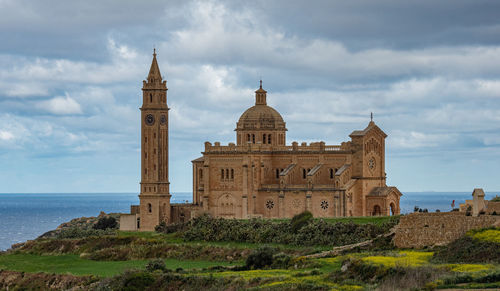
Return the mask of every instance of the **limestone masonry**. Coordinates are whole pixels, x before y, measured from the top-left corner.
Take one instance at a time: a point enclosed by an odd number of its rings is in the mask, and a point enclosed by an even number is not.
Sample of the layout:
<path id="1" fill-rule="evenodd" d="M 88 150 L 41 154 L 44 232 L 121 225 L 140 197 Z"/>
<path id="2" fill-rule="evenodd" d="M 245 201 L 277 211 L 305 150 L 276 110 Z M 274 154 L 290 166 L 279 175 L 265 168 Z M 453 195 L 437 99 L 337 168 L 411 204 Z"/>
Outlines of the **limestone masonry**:
<path id="1" fill-rule="evenodd" d="M 193 204 L 170 204 L 168 170 L 168 114 L 166 81 L 162 80 L 155 53 L 147 79 L 143 83 L 143 104 L 141 108 L 141 171 L 140 206 L 131 206 L 131 214 L 121 216 L 121 230 L 152 230 L 161 222 L 169 223 L 183 221 L 202 213 L 209 213 L 217 217 L 234 218 L 262 217 L 267 218 L 287 218 L 307 210 L 317 217 L 367 216 L 399 214 L 401 193 L 397 188 L 386 186 L 385 159 L 385 139 L 387 135 L 371 120 L 365 129 L 353 131 L 350 135 L 350 140 L 337 145 L 330 145 L 320 142 L 287 145 L 286 136 L 287 131 L 286 124 L 279 112 L 267 105 L 267 91 L 262 88 L 262 81 L 255 95 L 255 104 L 244 112 L 236 124 L 236 143 L 222 144 L 206 142 L 201 157 L 193 161 Z"/>

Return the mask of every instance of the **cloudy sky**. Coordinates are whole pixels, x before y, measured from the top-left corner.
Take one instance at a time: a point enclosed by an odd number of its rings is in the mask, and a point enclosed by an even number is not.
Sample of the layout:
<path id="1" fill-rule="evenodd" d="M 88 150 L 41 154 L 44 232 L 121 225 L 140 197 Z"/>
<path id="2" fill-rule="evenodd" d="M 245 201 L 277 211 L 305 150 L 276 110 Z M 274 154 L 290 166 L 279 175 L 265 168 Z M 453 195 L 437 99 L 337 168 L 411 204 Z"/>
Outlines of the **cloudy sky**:
<path id="1" fill-rule="evenodd" d="M 471 0 L 295 1 L 44 1 L 0 0 L 0 192 L 138 192 L 140 157 L 139 145 L 141 88 L 150 66 L 152 50 L 156 46 L 161 71 L 168 82 L 168 103 L 170 107 L 170 178 L 172 192 L 191 191 L 191 160 L 199 157 L 205 141 L 234 142 L 234 128 L 240 114 L 254 103 L 254 92 L 261 77 L 268 94 L 268 104 L 279 110 L 287 123 L 289 141 L 320 141 L 335 144 L 348 140 L 350 131 L 365 128 L 373 111 L 375 121 L 388 135 L 386 142 L 386 168 L 388 184 L 398 186 L 401 191 L 470 191 L 477 186 L 489 191 L 500 191 L 500 1 Z"/>

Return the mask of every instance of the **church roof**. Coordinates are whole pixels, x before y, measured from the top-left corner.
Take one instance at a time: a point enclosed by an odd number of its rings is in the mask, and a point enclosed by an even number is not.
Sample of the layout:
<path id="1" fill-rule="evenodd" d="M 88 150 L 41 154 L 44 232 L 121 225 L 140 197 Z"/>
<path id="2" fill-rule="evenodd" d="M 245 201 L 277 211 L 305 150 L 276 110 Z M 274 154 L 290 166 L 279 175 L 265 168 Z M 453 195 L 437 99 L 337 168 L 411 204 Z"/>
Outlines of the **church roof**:
<path id="1" fill-rule="evenodd" d="M 395 187 L 391 186 L 388 186 L 384 187 L 377 187 L 373 188 L 371 192 L 366 196 L 373 196 L 384 197 L 388 196 L 391 192 L 395 191 L 397 195 L 398 194 L 401 195 L 400 191 Z"/>
<path id="2" fill-rule="evenodd" d="M 359 130 L 353 131 L 350 135 L 350 137 L 360 136 L 364 136 L 365 135 L 369 132 L 374 129 L 376 129 L 382 133 L 384 137 L 387 137 L 387 134 L 380 129 L 375 123 L 373 120 L 372 120 L 364 130 Z"/>
<path id="3" fill-rule="evenodd" d="M 341 174 L 351 166 L 350 164 L 345 164 L 340 168 L 339 168 L 335 174 L 337 176 L 341 175 Z"/>
<path id="4" fill-rule="evenodd" d="M 196 159 L 191 161 L 191 162 L 195 163 L 196 162 L 203 162 L 204 161 L 204 157 L 200 157 Z"/>

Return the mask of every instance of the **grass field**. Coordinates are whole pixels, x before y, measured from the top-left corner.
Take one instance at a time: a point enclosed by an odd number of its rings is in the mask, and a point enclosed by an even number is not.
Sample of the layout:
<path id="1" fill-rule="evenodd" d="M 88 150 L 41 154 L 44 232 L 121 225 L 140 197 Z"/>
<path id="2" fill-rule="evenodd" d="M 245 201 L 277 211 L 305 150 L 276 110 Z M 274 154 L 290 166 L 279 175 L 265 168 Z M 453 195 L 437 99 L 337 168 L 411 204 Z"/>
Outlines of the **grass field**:
<path id="1" fill-rule="evenodd" d="M 22 254 L 16 254 L 0 255 L 0 269 L 29 272 L 39 272 L 80 275 L 94 275 L 102 277 L 109 277 L 120 273 L 127 269 L 133 269 L 131 268 L 142 269 L 146 264 L 148 260 L 112 261 L 97 261 L 82 259 L 77 255 L 42 256 L 38 255 L 28 254 L 20 253 Z M 174 270 L 178 268 L 189 269 L 205 268 L 213 266 L 218 266 L 222 265 L 226 266 L 231 264 L 227 262 L 199 261 L 194 261 L 170 259 L 165 259 L 166 267 Z"/>

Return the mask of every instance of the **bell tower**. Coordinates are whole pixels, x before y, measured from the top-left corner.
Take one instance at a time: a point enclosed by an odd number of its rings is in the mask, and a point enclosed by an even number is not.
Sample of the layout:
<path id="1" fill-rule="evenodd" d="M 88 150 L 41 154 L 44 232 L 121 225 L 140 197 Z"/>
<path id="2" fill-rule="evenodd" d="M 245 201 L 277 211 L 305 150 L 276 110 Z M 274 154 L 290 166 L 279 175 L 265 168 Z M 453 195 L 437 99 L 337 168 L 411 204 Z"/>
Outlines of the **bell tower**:
<path id="1" fill-rule="evenodd" d="M 156 225 L 163 221 L 169 224 L 170 216 L 170 200 L 168 170 L 168 121 L 167 90 L 166 81 L 162 80 L 156 57 L 156 52 L 154 49 L 152 64 L 147 79 L 143 81 L 143 101 L 141 109 L 141 165 L 140 202 L 140 216 L 139 229 L 142 231 L 153 231 Z"/>

